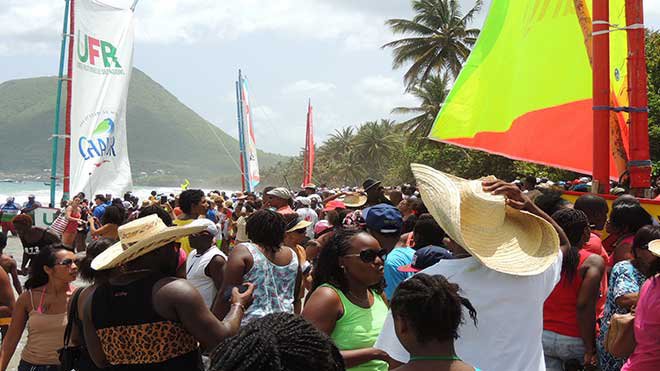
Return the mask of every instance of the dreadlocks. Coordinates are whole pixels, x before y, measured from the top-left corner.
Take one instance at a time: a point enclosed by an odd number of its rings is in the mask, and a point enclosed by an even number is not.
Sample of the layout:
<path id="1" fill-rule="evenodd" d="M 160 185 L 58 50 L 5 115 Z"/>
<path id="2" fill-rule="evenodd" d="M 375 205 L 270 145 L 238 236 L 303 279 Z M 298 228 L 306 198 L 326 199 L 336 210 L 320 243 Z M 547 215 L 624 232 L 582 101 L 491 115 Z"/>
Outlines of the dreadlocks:
<path id="1" fill-rule="evenodd" d="M 345 370 L 343 359 L 338 349 L 329 337 L 318 330 L 302 318 L 288 313 L 275 313 L 256 320 L 241 329 L 237 335 L 224 341 L 214 349 L 210 355 L 212 361 L 210 371 L 305 371 L 309 370 L 320 371 L 340 371 Z"/>
<path id="2" fill-rule="evenodd" d="M 589 229 L 589 221 L 587 216 L 583 211 L 575 209 L 562 209 L 552 214 L 552 218 L 563 230 L 567 236 L 570 242 L 570 248 L 564 256 L 562 264 L 562 272 L 566 277 L 569 284 L 576 275 L 579 262 L 579 251 L 584 243 L 588 242 L 583 239 L 585 235 L 585 230 Z"/>
<path id="3" fill-rule="evenodd" d="M 392 314 L 396 318 L 403 318 L 413 329 L 417 339 L 420 343 L 424 343 L 435 340 L 440 341 L 448 341 L 458 339 L 458 326 L 464 322 L 462 308 L 463 306 L 467 308 L 471 319 L 477 325 L 476 310 L 468 299 L 459 295 L 459 286 L 450 282 L 442 275 L 431 276 L 423 273 L 418 273 L 398 286 L 394 293 L 391 303 Z"/>

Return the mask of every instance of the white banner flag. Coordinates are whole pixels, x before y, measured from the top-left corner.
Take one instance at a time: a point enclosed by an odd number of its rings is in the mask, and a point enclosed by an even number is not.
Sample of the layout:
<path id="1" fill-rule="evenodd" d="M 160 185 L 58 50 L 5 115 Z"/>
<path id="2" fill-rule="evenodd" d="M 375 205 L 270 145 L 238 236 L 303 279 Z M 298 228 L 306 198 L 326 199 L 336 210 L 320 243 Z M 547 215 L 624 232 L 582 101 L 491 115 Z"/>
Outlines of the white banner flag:
<path id="1" fill-rule="evenodd" d="M 132 187 L 131 169 L 128 156 L 126 134 L 126 102 L 133 61 L 134 14 L 128 5 L 124 7 L 112 6 L 98 0 L 76 0 L 75 5 L 75 20 L 72 95 L 71 120 L 71 154 L 70 175 L 71 195 L 84 191 L 90 198 L 99 193 L 118 195 Z"/>

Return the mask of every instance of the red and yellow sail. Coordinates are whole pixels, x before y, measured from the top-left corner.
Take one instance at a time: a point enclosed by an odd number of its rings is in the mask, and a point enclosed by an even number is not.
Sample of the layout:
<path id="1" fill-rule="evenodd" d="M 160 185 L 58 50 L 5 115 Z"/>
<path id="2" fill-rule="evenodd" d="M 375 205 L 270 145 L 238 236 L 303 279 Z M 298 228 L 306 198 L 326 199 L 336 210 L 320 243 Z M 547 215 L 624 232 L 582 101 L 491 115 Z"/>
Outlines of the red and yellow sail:
<path id="1" fill-rule="evenodd" d="M 571 170 L 588 174 L 592 172 L 593 136 L 591 34 L 592 24 L 590 0 L 493 0 L 489 14 L 477 43 L 436 119 L 429 137 L 435 140 L 502 155 L 507 157 Z M 612 106 L 627 106 L 627 41 L 625 32 L 612 32 L 610 51 Z M 610 174 L 615 179 L 626 169 L 628 143 L 627 114 L 612 113 L 610 119 L 611 146 L 613 155 Z M 610 0 L 610 23 L 625 26 L 625 0 Z"/>

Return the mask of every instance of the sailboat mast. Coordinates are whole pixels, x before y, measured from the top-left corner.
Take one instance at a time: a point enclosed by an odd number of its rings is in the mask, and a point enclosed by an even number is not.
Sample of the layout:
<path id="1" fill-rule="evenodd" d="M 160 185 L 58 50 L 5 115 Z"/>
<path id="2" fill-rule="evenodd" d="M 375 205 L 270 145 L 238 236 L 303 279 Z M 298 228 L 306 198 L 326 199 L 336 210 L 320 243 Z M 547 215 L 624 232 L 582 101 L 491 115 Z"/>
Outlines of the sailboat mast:
<path id="1" fill-rule="evenodd" d="M 249 159 L 247 148 L 248 142 L 245 115 L 245 99 L 244 82 L 241 71 L 239 68 L 239 76 L 237 84 L 238 104 L 238 111 L 239 141 L 241 156 L 242 182 L 243 191 L 252 192 L 252 185 L 250 179 L 250 168 Z"/>
<path id="2" fill-rule="evenodd" d="M 628 164 L 630 175 L 630 188 L 635 190 L 650 189 L 651 167 L 648 128 L 648 111 L 647 72 L 645 60 L 645 37 L 643 9 L 643 0 L 626 0 L 626 9 L 627 37 L 629 46 L 628 63 L 628 81 L 630 108 L 630 160 Z"/>
<path id="3" fill-rule="evenodd" d="M 241 92 L 240 69 L 239 71 L 239 80 L 235 82 L 236 88 L 237 114 L 238 135 L 239 143 L 239 156 L 241 175 L 242 191 L 245 191 L 246 183 L 245 163 L 244 154 L 244 139 L 242 127 L 242 115 Z"/>
<path id="4" fill-rule="evenodd" d="M 50 187 L 50 205 L 55 208 L 55 197 L 57 181 L 57 162 L 58 156 L 59 134 L 60 110 L 61 105 L 62 85 L 63 84 L 64 56 L 67 43 L 67 38 L 72 38 L 73 34 L 67 34 L 70 0 L 65 0 L 65 7 L 62 34 L 58 77 L 55 116 L 52 140 L 52 153 L 51 164 Z M 71 39 L 69 39 L 69 48 L 71 48 Z"/>
<path id="5" fill-rule="evenodd" d="M 610 52 L 609 21 L 609 0 L 593 0 L 593 7 L 593 133 L 593 184 L 592 189 L 594 193 L 609 193 L 609 175 L 610 143 L 609 136 L 610 90 L 610 78 L 609 74 L 610 66 L 609 56 Z"/>
<path id="6" fill-rule="evenodd" d="M 70 182 L 71 130 L 71 113 L 72 91 L 73 47 L 73 42 L 70 42 L 68 50 L 67 75 L 67 93 L 66 110 L 65 133 L 64 166 L 63 189 L 63 199 L 68 201 L 70 190 Z M 75 41 L 74 29 L 75 29 L 75 0 L 70 0 L 70 20 L 69 24 L 70 30 L 71 40 Z M 88 197 L 92 197 L 90 194 Z"/>

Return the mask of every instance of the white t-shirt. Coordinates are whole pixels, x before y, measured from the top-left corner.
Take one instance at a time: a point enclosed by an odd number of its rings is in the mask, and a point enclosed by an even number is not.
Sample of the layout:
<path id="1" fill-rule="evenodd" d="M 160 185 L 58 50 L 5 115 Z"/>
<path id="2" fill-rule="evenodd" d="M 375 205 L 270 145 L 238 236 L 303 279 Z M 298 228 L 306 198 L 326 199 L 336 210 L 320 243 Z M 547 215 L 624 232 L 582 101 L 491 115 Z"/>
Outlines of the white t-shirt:
<path id="1" fill-rule="evenodd" d="M 544 273 L 534 276 L 514 276 L 497 272 L 486 267 L 473 257 L 451 260 L 444 260 L 420 272 L 432 275 L 443 274 L 449 281 L 459 285 L 463 296 L 470 300 L 477 312 L 477 327 L 472 321 L 464 308 L 464 324 L 459 327 L 459 339 L 455 342 L 456 354 L 466 362 L 476 367 L 490 371 L 545 371 L 545 367 L 542 344 L 543 308 L 544 302 L 560 279 L 562 260 L 561 251 L 556 261 Z M 395 333 L 391 312 L 388 315 L 375 347 L 385 351 L 393 358 L 401 362 L 408 362 L 409 354 L 400 343 Z"/>
<path id="2" fill-rule="evenodd" d="M 206 275 L 205 270 L 208 265 L 214 257 L 219 255 L 226 261 L 228 257 L 215 246 L 211 246 L 204 254 L 199 255 L 196 250 L 192 250 L 188 255 L 186 263 L 186 278 L 193 286 L 197 288 L 203 298 L 206 305 L 210 308 L 217 293 L 217 289 L 212 278 Z"/>

